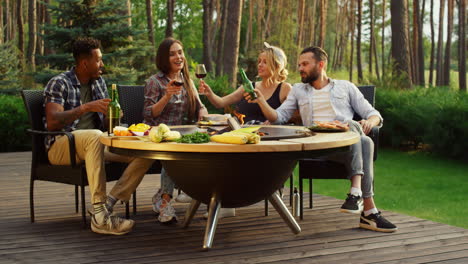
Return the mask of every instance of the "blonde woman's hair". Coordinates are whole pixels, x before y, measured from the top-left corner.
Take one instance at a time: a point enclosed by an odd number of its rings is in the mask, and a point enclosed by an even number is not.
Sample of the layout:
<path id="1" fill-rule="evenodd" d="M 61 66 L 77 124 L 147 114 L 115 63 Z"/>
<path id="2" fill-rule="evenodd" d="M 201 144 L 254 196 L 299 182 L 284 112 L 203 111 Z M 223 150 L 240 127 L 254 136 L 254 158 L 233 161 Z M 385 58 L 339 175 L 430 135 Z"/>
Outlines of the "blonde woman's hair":
<path id="1" fill-rule="evenodd" d="M 264 53 L 266 57 L 266 62 L 270 75 L 267 79 L 263 80 L 267 86 L 268 86 L 275 82 L 282 82 L 286 80 L 288 75 L 288 72 L 286 68 L 287 62 L 287 58 L 283 50 L 277 47 L 269 45 L 268 43 L 264 42 L 265 47 L 260 53 L 260 54 Z"/>

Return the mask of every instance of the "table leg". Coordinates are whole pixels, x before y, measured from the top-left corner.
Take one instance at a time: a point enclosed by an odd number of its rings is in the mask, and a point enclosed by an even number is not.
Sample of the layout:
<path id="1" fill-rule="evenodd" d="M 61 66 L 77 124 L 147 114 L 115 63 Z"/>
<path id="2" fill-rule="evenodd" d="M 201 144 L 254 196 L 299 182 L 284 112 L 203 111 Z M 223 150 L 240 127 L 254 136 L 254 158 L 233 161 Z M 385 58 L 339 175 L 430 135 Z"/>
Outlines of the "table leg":
<path id="1" fill-rule="evenodd" d="M 188 208 L 187 209 L 185 216 L 184 225 L 183 223 L 183 228 L 187 228 L 189 225 L 199 207 L 201 202 L 194 199 L 193 198 Z"/>
<path id="2" fill-rule="evenodd" d="M 214 237 L 219 217 L 219 213 L 221 206 L 221 201 L 218 200 L 215 194 L 214 193 L 210 201 L 209 207 L 208 216 L 205 232 L 203 248 L 205 250 L 207 250 L 212 247 Z"/>
<path id="3" fill-rule="evenodd" d="M 269 200 L 270 202 L 289 227 L 292 231 L 294 234 L 298 234 L 302 231 L 300 227 L 281 199 L 277 192 L 275 192 L 270 196 Z"/>

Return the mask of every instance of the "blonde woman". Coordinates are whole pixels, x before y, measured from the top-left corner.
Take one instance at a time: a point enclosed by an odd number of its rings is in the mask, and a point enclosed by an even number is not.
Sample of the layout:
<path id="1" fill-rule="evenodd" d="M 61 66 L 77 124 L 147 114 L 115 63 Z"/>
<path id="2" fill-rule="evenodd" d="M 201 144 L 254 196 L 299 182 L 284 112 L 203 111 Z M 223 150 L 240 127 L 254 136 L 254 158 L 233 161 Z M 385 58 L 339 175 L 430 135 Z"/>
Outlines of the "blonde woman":
<path id="1" fill-rule="evenodd" d="M 252 82 L 255 89 L 261 92 L 267 103 L 274 109 L 278 108 L 286 98 L 291 89 L 291 85 L 285 82 L 288 72 L 286 69 L 287 59 L 283 50 L 277 47 L 269 45 L 268 43 L 264 42 L 265 47 L 258 56 L 257 65 L 258 77 L 261 78 L 261 82 Z M 244 97 L 244 88 L 241 86 L 232 93 L 223 97 L 217 96 L 205 82 L 200 81 L 199 92 L 205 94 L 210 102 L 217 108 L 222 108 L 236 103 L 236 111 L 246 116 L 244 122 L 253 121 L 265 122 L 266 120 L 258 104 L 246 101 Z"/>

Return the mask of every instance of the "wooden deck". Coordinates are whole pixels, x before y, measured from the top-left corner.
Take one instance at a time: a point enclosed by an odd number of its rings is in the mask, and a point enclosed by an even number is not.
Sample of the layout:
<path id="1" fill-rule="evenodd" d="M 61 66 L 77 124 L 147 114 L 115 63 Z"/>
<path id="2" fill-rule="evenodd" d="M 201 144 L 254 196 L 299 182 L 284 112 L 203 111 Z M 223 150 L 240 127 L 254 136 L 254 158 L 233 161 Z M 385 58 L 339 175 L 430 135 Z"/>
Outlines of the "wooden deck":
<path id="1" fill-rule="evenodd" d="M 202 215 L 206 207 L 202 206 L 187 230 L 179 226 L 163 226 L 156 222 L 151 207 L 151 197 L 159 184 L 159 175 L 147 175 L 138 189 L 138 214 L 131 217 L 137 222 L 133 232 L 124 236 L 109 236 L 99 235 L 82 228 L 80 215 L 74 212 L 74 187 L 48 182 L 36 182 L 36 224 L 29 223 L 29 182 L 30 152 L 16 153 L 0 153 L 0 263 L 267 263 L 464 263 L 468 263 L 468 230 L 386 211 L 384 215 L 400 228 L 396 233 L 387 234 L 358 229 L 358 216 L 339 213 L 338 208 L 343 202 L 331 197 L 315 196 L 315 209 L 305 209 L 305 218 L 300 223 L 303 232 L 296 236 L 288 228 L 274 210 L 270 207 L 270 216 L 263 216 L 263 203 L 236 210 L 238 216 L 220 220 L 212 249 L 206 252 L 201 251 L 205 222 Z M 176 204 L 177 214 L 183 219 L 185 204 Z M 123 206 L 118 205 L 117 212 L 123 214 Z"/>

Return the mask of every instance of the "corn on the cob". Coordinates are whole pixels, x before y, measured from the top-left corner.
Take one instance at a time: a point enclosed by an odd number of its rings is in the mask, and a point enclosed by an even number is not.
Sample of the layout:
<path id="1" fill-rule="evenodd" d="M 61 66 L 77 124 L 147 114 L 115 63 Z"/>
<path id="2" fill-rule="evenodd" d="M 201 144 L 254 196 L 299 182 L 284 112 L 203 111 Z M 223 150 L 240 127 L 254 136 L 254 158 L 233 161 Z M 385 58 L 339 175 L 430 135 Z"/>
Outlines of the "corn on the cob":
<path id="1" fill-rule="evenodd" d="M 224 134 L 211 136 L 211 141 L 218 142 L 218 143 L 237 144 L 245 144 L 249 141 L 248 140 L 247 136 L 243 135 L 236 134 L 222 133 Z"/>
<path id="2" fill-rule="evenodd" d="M 223 134 L 241 135 L 243 135 L 247 137 L 248 141 L 247 143 L 250 144 L 256 144 L 260 142 L 260 137 L 259 135 L 255 133 L 243 132 L 235 130 L 236 131 L 227 132 Z"/>

